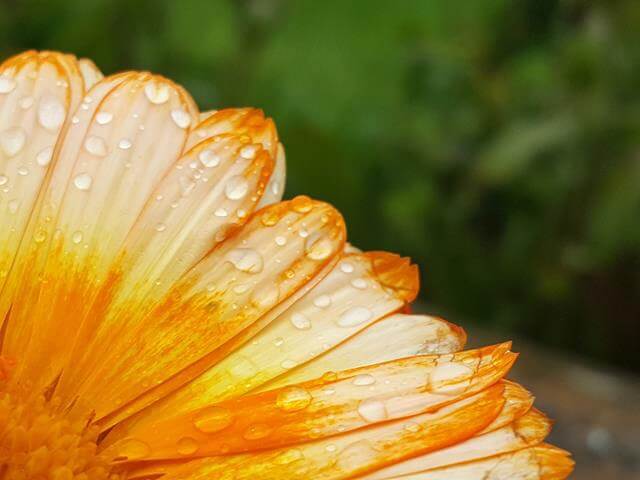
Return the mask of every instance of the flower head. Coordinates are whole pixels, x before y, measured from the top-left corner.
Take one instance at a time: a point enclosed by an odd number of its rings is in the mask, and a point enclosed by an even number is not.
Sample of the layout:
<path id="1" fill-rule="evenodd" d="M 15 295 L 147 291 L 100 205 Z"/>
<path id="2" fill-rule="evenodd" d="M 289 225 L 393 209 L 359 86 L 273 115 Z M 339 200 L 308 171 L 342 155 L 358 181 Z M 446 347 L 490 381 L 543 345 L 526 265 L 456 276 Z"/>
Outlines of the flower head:
<path id="1" fill-rule="evenodd" d="M 344 220 L 332 206 L 303 196 L 282 202 L 286 160 L 273 121 L 252 107 L 200 113 L 187 91 L 163 77 L 144 72 L 126 72 L 104 78 L 92 62 L 59 53 L 29 51 L 8 60 L 0 67 L 0 335 L 0 473 L 3 479 L 196 478 L 332 479 L 357 478 L 465 479 L 502 478 L 559 479 L 568 476 L 572 464 L 565 452 L 542 443 L 550 422 L 532 406 L 532 397 L 525 389 L 504 379 L 516 357 L 508 343 L 462 352 L 466 336 L 460 328 L 433 316 L 406 314 L 418 290 L 418 272 L 409 260 L 386 252 L 361 252 L 347 244 Z"/>

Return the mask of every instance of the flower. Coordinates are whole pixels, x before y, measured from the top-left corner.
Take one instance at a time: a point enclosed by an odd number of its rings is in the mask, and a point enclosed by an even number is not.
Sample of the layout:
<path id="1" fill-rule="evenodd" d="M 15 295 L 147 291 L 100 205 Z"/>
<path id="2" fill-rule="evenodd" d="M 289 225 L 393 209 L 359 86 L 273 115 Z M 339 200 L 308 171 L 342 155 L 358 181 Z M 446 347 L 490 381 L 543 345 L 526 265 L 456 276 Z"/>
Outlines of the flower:
<path id="1" fill-rule="evenodd" d="M 385 252 L 362 252 L 346 244 L 344 220 L 332 206 L 303 196 L 281 202 L 285 176 L 284 152 L 272 120 L 255 108 L 200 112 L 186 90 L 166 79 L 146 72 L 126 72 L 104 78 L 92 62 L 59 53 L 30 51 L 7 60 L 0 68 L 0 308 L 2 352 L 0 359 L 0 471 L 5 479 L 97 479 L 106 478 L 227 479 L 460 478 L 564 479 L 573 467 L 567 453 L 542 443 L 551 422 L 532 406 L 532 397 L 525 389 L 504 379 L 516 357 L 507 343 L 462 352 L 466 334 L 461 329 L 438 318 L 407 313 L 418 290 L 418 269 L 407 259 Z"/>

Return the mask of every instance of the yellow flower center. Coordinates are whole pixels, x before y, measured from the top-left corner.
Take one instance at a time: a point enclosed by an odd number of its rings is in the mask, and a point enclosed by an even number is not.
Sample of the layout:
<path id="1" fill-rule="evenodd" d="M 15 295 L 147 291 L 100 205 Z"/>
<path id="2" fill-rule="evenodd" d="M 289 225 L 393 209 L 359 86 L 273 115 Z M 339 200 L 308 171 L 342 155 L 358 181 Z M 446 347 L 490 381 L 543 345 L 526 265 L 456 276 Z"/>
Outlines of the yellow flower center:
<path id="1" fill-rule="evenodd" d="M 97 441 L 99 430 L 85 421 L 73 421 L 57 411 L 57 401 L 48 401 L 42 394 L 33 394 L 26 389 L 13 386 L 7 381 L 7 362 L 0 357 L 0 476 L 5 480 L 70 480 L 74 479 L 97 480 L 107 479 L 115 480 L 120 477 L 113 473 L 107 462 L 97 451 Z"/>

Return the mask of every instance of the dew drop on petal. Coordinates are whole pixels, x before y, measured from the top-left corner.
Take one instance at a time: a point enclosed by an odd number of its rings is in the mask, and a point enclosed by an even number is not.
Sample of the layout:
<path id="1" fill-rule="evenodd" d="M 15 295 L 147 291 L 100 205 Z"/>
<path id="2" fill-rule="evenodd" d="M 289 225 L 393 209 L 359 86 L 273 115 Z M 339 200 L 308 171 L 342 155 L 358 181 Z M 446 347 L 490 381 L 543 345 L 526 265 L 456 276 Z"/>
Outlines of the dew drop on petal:
<path id="1" fill-rule="evenodd" d="M 110 123 L 113 119 L 113 114 L 112 114 L 108 112 L 101 112 L 96 115 L 96 122 L 101 125 L 106 125 Z"/>
<path id="2" fill-rule="evenodd" d="M 447 362 L 436 366 L 430 373 L 430 377 L 431 387 L 439 393 L 457 394 L 465 390 L 470 383 L 473 369 L 468 366 L 461 363 L 453 362 Z"/>
<path id="3" fill-rule="evenodd" d="M 24 110 L 27 110 L 33 106 L 34 102 L 34 101 L 33 97 L 29 96 L 22 98 L 19 102 L 20 107 Z"/>
<path id="4" fill-rule="evenodd" d="M 360 374 L 355 376 L 353 380 L 353 384 L 357 386 L 367 386 L 371 385 L 375 383 L 375 379 L 372 375 L 368 374 Z"/>
<path id="5" fill-rule="evenodd" d="M 367 285 L 367 281 L 362 278 L 357 278 L 351 281 L 351 285 L 355 288 L 360 289 L 366 289 L 368 284 Z"/>
<path id="6" fill-rule="evenodd" d="M 198 158 L 205 167 L 210 168 L 218 166 L 220 162 L 220 157 L 213 151 L 209 149 L 205 149 L 199 153 Z"/>
<path id="7" fill-rule="evenodd" d="M 353 307 L 344 312 L 337 320 L 337 325 L 341 327 L 353 327 L 361 324 L 371 319 L 373 315 L 370 309 L 363 307 Z"/>
<path id="8" fill-rule="evenodd" d="M 199 446 L 196 440 L 190 437 L 184 437 L 177 441 L 177 450 L 179 454 L 184 455 L 190 455 L 194 453 L 198 450 Z"/>
<path id="9" fill-rule="evenodd" d="M 275 404 L 281 409 L 285 411 L 290 412 L 302 410 L 309 406 L 312 400 L 311 394 L 304 388 L 294 386 L 292 387 L 286 387 L 279 393 Z"/>
<path id="10" fill-rule="evenodd" d="M 240 151 L 240 156 L 245 159 L 251 159 L 255 157 L 256 152 L 259 148 L 255 145 L 250 145 L 243 147 Z"/>
<path id="11" fill-rule="evenodd" d="M 340 270 L 344 273 L 352 273 L 354 270 L 354 265 L 349 262 L 343 261 L 345 262 L 341 262 L 340 266 Z"/>
<path id="12" fill-rule="evenodd" d="M 27 137 L 25 130 L 20 127 L 11 127 L 4 131 L 0 135 L 0 147 L 2 150 L 8 157 L 12 157 L 18 154 L 24 147 Z"/>
<path id="13" fill-rule="evenodd" d="M 282 465 L 287 465 L 302 459 L 304 456 L 302 451 L 296 448 L 292 448 L 281 453 L 273 460 L 275 464 Z"/>
<path id="14" fill-rule="evenodd" d="M 102 157 L 107 156 L 107 147 L 105 141 L 102 137 L 94 136 L 89 136 L 86 140 L 84 146 L 87 152 L 95 156 Z"/>
<path id="15" fill-rule="evenodd" d="M 288 359 L 285 360 L 281 362 L 281 367 L 285 369 L 289 369 L 293 368 L 298 364 L 295 361 Z"/>
<path id="16" fill-rule="evenodd" d="M 225 186 L 225 195 L 231 200 L 237 200 L 241 199 L 246 196 L 248 191 L 249 187 L 248 181 L 242 175 L 238 175 L 230 178 Z"/>
<path id="17" fill-rule="evenodd" d="M 89 174 L 85 173 L 81 173 L 74 178 L 74 184 L 77 189 L 86 191 L 90 189 L 92 184 L 93 179 Z"/>
<path id="18" fill-rule="evenodd" d="M 36 156 L 36 163 L 40 166 L 45 167 L 51 162 L 53 154 L 53 146 L 49 146 L 40 151 Z"/>
<path id="19" fill-rule="evenodd" d="M 14 214 L 18 211 L 20 204 L 19 200 L 15 199 L 12 200 L 8 202 L 8 209 L 10 213 Z"/>
<path id="20" fill-rule="evenodd" d="M 238 248 L 231 251 L 227 254 L 227 260 L 233 264 L 240 271 L 251 273 L 258 273 L 262 270 L 264 265 L 263 258 L 258 252 L 250 248 Z"/>
<path id="21" fill-rule="evenodd" d="M 228 216 L 228 213 L 226 209 L 222 208 L 218 208 L 214 213 L 215 216 L 218 217 L 223 218 Z"/>
<path id="22" fill-rule="evenodd" d="M 311 321 L 304 315 L 300 313 L 293 313 L 290 319 L 291 324 L 297 329 L 302 330 L 307 330 L 311 328 Z"/>
<path id="23" fill-rule="evenodd" d="M 23 166 L 19 166 L 21 167 L 18 167 L 17 172 L 19 175 L 24 176 L 28 175 L 29 171 L 27 167 Z"/>
<path id="24" fill-rule="evenodd" d="M 161 82 L 151 82 L 146 84 L 144 89 L 145 95 L 150 102 L 157 105 L 165 103 L 169 100 L 170 93 L 170 89 L 169 85 Z"/>
<path id="25" fill-rule="evenodd" d="M 371 399 L 366 399 L 361 401 L 358 407 L 358 413 L 365 421 L 370 422 L 377 422 L 385 420 L 388 416 L 386 408 L 383 402 L 379 400 Z"/>
<path id="26" fill-rule="evenodd" d="M 194 426 L 199 430 L 205 433 L 214 433 L 224 429 L 231 425 L 233 418 L 231 411 L 227 408 L 216 406 L 210 406 L 197 413 L 194 418 Z"/>
<path id="27" fill-rule="evenodd" d="M 171 111 L 171 116 L 175 124 L 180 128 L 184 129 L 188 128 L 191 123 L 191 117 L 185 110 L 181 109 L 175 109 Z"/>
<path id="28" fill-rule="evenodd" d="M 346 446 L 339 454 L 336 465 L 340 469 L 346 472 L 351 472 L 354 468 L 356 466 L 368 463 L 380 454 L 371 446 L 368 440 L 360 440 Z"/>
<path id="29" fill-rule="evenodd" d="M 326 295 L 321 295 L 317 297 L 313 300 L 313 303 L 316 307 L 321 308 L 326 308 L 330 306 L 332 302 L 332 301 L 330 296 L 325 294 Z"/>
<path id="30" fill-rule="evenodd" d="M 129 139 L 123 138 L 123 140 L 122 138 L 118 144 L 118 147 L 123 150 L 127 150 L 131 148 L 132 147 L 132 143 Z"/>
<path id="31" fill-rule="evenodd" d="M 65 107 L 56 96 L 45 96 L 40 101 L 38 112 L 38 121 L 46 130 L 55 131 L 63 124 L 66 115 Z"/>
<path id="32" fill-rule="evenodd" d="M 275 243 L 279 246 L 284 246 L 287 242 L 286 237 L 282 236 L 276 236 L 275 239 Z"/>
<path id="33" fill-rule="evenodd" d="M 163 223 L 157 223 L 155 227 L 155 230 L 159 232 L 162 232 L 166 230 L 167 226 Z"/>
<path id="34" fill-rule="evenodd" d="M 0 186 L 2 186 L 8 183 L 9 180 L 7 176 L 0 174 Z"/>
<path id="35" fill-rule="evenodd" d="M 72 234 L 72 241 L 74 244 L 78 244 L 82 242 L 83 238 L 83 234 L 81 231 L 77 231 Z"/>
<path id="36" fill-rule="evenodd" d="M 334 250 L 334 242 L 329 238 L 325 236 L 314 235 L 308 239 L 305 246 L 307 256 L 313 260 L 323 260 L 329 257 Z"/>

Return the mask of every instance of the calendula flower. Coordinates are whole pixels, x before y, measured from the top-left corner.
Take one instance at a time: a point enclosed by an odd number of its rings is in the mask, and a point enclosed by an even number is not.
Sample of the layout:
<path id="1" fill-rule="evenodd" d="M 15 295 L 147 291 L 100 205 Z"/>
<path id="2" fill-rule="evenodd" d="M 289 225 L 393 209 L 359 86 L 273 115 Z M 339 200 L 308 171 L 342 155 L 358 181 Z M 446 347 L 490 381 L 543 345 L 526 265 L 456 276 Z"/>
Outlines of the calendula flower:
<path id="1" fill-rule="evenodd" d="M 343 217 L 330 205 L 303 196 L 281 202 L 285 176 L 284 154 L 273 121 L 251 107 L 200 113 L 188 93 L 167 79 L 144 72 L 127 72 L 104 78 L 92 62 L 53 52 L 27 52 L 6 61 L 0 68 L 0 329 L 0 479 L 347 479 L 558 479 L 567 477 L 573 464 L 565 452 L 543 443 L 551 422 L 533 407 L 530 393 L 504 378 L 516 358 L 508 343 L 462 352 L 466 337 L 462 329 L 437 318 L 406 313 L 418 290 L 418 269 L 407 259 L 385 252 L 361 252 L 347 245 Z"/>

